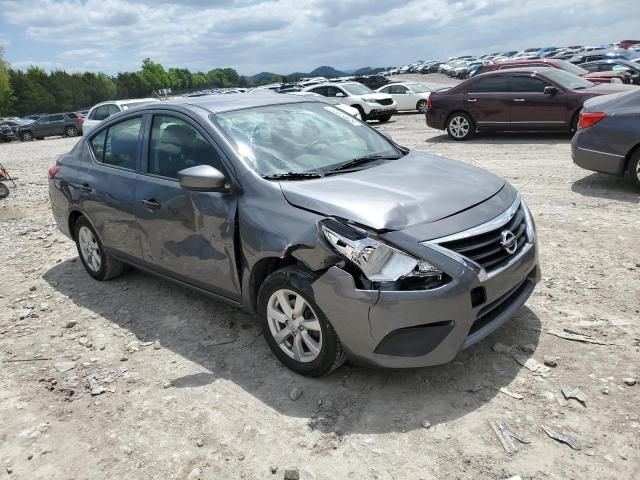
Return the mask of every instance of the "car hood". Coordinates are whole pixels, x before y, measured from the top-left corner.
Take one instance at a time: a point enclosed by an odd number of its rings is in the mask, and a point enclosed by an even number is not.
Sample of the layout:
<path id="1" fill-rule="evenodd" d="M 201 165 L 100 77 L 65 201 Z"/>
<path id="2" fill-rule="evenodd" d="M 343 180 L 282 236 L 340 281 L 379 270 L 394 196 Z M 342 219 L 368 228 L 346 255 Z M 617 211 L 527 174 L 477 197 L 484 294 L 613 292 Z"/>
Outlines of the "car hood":
<path id="1" fill-rule="evenodd" d="M 577 93 L 585 94 L 590 95 L 605 95 L 615 93 L 619 93 L 631 91 L 635 91 L 638 87 L 635 85 L 624 84 L 618 83 L 614 84 L 604 83 L 602 84 L 597 84 L 592 87 L 586 88 L 587 89 L 573 90 Z"/>
<path id="2" fill-rule="evenodd" d="M 434 222 L 465 210 L 485 201 L 501 190 L 505 184 L 504 180 L 482 169 L 463 163 L 414 151 L 410 152 L 402 158 L 382 165 L 353 172 L 334 175 L 326 178 L 279 183 L 287 201 L 294 206 L 329 216 L 339 217 L 378 230 L 397 230 L 421 223 Z"/>

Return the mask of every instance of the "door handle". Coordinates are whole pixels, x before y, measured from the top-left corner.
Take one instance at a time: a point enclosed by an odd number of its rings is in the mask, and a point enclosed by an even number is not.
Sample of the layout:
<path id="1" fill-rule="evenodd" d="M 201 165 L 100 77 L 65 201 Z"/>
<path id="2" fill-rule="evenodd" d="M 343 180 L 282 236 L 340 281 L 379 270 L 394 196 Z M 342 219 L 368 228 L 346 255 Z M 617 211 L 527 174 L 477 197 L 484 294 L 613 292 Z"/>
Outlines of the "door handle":
<path id="1" fill-rule="evenodd" d="M 477 102 L 477 99 L 467 99 L 467 102 Z"/>
<path id="2" fill-rule="evenodd" d="M 93 191 L 93 188 L 87 183 L 85 183 L 81 185 L 76 185 L 76 188 L 81 191 L 87 193 L 89 193 Z"/>
<path id="3" fill-rule="evenodd" d="M 523 98 L 518 98 L 514 99 L 514 102 L 525 102 L 525 99 Z"/>
<path id="4" fill-rule="evenodd" d="M 160 203 L 159 203 L 152 198 L 153 199 L 146 199 L 141 202 L 145 208 L 147 208 L 151 210 L 156 210 L 161 208 L 161 207 Z"/>

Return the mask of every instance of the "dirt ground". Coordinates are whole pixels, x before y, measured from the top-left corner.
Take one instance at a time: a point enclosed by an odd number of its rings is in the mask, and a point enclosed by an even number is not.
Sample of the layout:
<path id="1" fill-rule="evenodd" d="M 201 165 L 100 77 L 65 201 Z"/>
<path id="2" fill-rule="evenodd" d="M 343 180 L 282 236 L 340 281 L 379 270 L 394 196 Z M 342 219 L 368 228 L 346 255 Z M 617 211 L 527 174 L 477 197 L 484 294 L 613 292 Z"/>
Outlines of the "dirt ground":
<path id="1" fill-rule="evenodd" d="M 538 230 L 543 279 L 525 307 L 499 331 L 463 353 L 450 365 L 413 370 L 373 370 L 346 366 L 327 378 L 308 379 L 295 375 L 275 361 L 250 315 L 135 270 L 111 282 L 97 283 L 84 272 L 73 243 L 57 231 L 49 209 L 46 173 L 58 155 L 71 149 L 76 139 L 52 139 L 27 143 L 0 144 L 0 160 L 17 178 L 18 186 L 0 207 L 0 479 L 283 479 L 287 468 L 298 469 L 301 479 L 510 479 L 632 479 L 640 476 L 640 385 L 626 385 L 640 379 L 640 263 L 639 194 L 627 180 L 588 172 L 572 165 L 568 134 L 483 134 L 464 144 L 450 141 L 444 133 L 427 128 L 421 114 L 399 114 L 385 127 L 400 144 L 477 165 L 501 175 L 521 191 L 533 211 Z M 519 451 L 508 455 L 489 422 L 501 422 L 529 444 L 513 440 Z M 575 437 L 574 448 L 551 438 L 542 427 Z M 563 397 L 562 387 L 576 387 L 584 403 Z M 294 387 L 303 393 L 296 401 L 289 397 Z M 424 76 L 432 83 L 443 81 L 435 76 Z"/>

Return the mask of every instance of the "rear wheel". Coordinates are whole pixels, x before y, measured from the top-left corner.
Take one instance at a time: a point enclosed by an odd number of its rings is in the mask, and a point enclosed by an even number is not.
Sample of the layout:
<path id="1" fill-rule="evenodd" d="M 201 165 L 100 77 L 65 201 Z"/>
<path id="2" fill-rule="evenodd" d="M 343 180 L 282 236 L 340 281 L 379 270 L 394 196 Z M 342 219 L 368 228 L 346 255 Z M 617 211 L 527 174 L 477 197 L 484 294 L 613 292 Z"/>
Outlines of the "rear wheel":
<path id="1" fill-rule="evenodd" d="M 77 128 L 76 128 L 72 126 L 68 126 L 65 130 L 65 135 L 68 137 L 73 137 L 77 136 L 78 132 Z"/>
<path id="2" fill-rule="evenodd" d="M 34 137 L 33 136 L 32 132 L 28 131 L 21 133 L 21 140 L 26 142 L 27 141 L 32 141 Z"/>
<path id="3" fill-rule="evenodd" d="M 387 115 L 383 116 L 378 118 L 378 119 L 380 123 L 385 123 L 389 121 L 392 117 L 392 115 Z"/>
<path id="4" fill-rule="evenodd" d="M 0 183 L 0 200 L 9 196 L 10 192 L 9 188 L 3 183 Z"/>
<path id="5" fill-rule="evenodd" d="M 101 281 L 109 280 L 118 276 L 123 272 L 124 267 L 123 263 L 116 259 L 106 252 L 100 240 L 92 226 L 85 217 L 81 217 L 76 221 L 75 228 L 75 236 L 78 252 L 81 260 L 87 272 L 95 279 Z"/>
<path id="6" fill-rule="evenodd" d="M 475 133 L 475 125 L 470 116 L 463 112 L 459 112 L 452 115 L 447 122 L 447 131 L 450 137 L 458 141 L 467 140 L 473 137 Z"/>
<path id="7" fill-rule="evenodd" d="M 258 297 L 258 317 L 267 343 L 274 354 L 283 364 L 298 374 L 313 377 L 325 375 L 342 365 L 346 359 L 342 346 L 335 331 L 315 301 L 311 285 L 317 279 L 316 275 L 300 267 L 286 267 L 271 274 L 262 284 Z"/>
<path id="8" fill-rule="evenodd" d="M 637 150 L 631 158 L 629 162 L 628 169 L 628 174 L 632 181 L 636 186 L 638 188 L 640 188 L 640 150 Z"/>

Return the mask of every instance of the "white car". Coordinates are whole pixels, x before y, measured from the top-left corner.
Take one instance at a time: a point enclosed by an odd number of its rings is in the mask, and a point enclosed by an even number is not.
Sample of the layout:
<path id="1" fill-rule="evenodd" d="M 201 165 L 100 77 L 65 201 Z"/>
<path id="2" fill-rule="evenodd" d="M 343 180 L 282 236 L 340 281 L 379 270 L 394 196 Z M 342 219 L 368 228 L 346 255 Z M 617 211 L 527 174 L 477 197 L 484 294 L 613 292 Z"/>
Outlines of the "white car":
<path id="1" fill-rule="evenodd" d="M 404 82 L 399 82 L 386 85 L 376 90 L 378 92 L 384 94 L 389 94 L 397 102 L 397 111 L 417 110 L 421 113 L 426 113 L 428 101 L 431 91 L 428 87 L 420 83 Z"/>
<path id="2" fill-rule="evenodd" d="M 361 119 L 360 113 L 357 109 L 347 105 L 344 105 L 331 98 L 325 97 L 319 94 L 311 92 L 301 91 L 303 92 L 294 92 L 288 93 L 292 95 L 315 97 L 314 98 L 334 106 L 339 109 L 348 114 L 356 118 Z"/>
<path id="3" fill-rule="evenodd" d="M 82 125 L 83 136 L 87 134 L 93 129 L 102 121 L 119 112 L 141 105 L 152 102 L 157 102 L 161 100 L 153 98 L 145 98 L 141 99 L 118 100 L 103 102 L 96 105 L 90 109 Z"/>
<path id="4" fill-rule="evenodd" d="M 363 121 L 372 120 L 378 120 L 382 123 L 390 120 L 392 116 L 397 110 L 397 103 L 390 95 L 378 93 L 359 83 L 355 82 L 346 82 L 342 83 L 326 83 L 309 87 L 302 91 L 316 93 L 333 99 L 342 104 L 350 106 L 358 110 Z"/>

